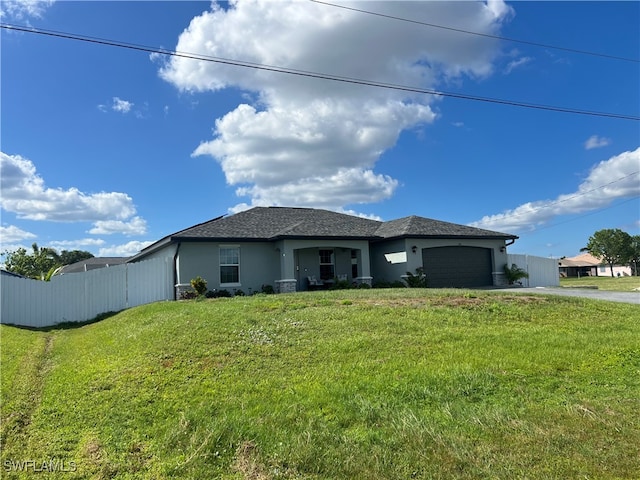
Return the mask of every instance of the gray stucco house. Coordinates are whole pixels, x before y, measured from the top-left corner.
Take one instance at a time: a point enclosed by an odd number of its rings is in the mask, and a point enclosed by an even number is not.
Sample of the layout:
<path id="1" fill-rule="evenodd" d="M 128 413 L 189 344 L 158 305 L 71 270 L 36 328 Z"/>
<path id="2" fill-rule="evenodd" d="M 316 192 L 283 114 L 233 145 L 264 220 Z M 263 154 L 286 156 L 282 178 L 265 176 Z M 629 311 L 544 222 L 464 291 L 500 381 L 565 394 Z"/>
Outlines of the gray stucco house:
<path id="1" fill-rule="evenodd" d="M 241 290 L 245 293 L 260 292 L 263 285 L 271 285 L 278 293 L 305 290 L 340 279 L 354 284 L 397 281 L 422 266 L 430 287 L 478 287 L 505 284 L 503 268 L 507 261 L 506 247 L 516 240 L 517 236 L 414 216 L 383 222 L 319 209 L 278 207 L 256 207 L 233 215 L 219 217 L 172 234 L 156 242 L 128 260 L 132 262 L 161 257 L 173 262 L 176 297 L 189 286 L 190 280 L 198 276 L 207 280 L 209 289 Z"/>

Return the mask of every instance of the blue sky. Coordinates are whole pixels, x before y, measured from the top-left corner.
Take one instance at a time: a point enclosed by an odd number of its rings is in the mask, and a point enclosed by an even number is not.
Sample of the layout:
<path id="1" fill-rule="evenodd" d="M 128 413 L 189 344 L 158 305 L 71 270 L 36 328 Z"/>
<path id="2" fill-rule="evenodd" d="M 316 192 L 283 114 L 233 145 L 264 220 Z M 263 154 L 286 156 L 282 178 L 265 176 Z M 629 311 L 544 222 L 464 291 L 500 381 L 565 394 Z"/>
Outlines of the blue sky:
<path id="1" fill-rule="evenodd" d="M 62 250 L 85 249 L 97 256 L 126 256 L 167 235 L 212 218 L 257 205 L 320 207 L 385 220 L 416 215 L 519 235 L 509 252 L 554 257 L 577 255 L 595 230 L 618 227 L 633 235 L 640 234 L 640 121 L 528 108 L 316 79 L 3 29 L 1 33 L 1 250 L 37 244 Z M 478 97 L 578 110 L 640 117 L 640 2 L 330 2 L 383 15 L 374 15 L 309 1 L 257 1 L 232 3 L 186 2 L 2 1 L 2 23 L 232 60 Z"/>

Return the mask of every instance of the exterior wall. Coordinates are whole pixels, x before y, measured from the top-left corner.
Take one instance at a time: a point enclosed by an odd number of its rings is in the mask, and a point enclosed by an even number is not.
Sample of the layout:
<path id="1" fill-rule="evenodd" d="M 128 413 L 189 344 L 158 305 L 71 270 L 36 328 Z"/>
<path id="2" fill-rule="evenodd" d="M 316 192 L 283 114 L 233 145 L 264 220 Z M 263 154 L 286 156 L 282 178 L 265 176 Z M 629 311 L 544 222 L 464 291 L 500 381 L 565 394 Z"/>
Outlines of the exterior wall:
<path id="1" fill-rule="evenodd" d="M 276 289 L 275 281 L 279 279 L 279 261 L 278 254 L 272 243 L 264 242 L 231 242 L 227 243 L 201 242 L 184 242 L 180 247 L 176 264 L 177 270 L 177 285 L 188 285 L 191 279 L 199 276 L 207 281 L 207 289 L 212 290 L 218 290 L 225 289 L 234 292 L 240 290 L 247 294 L 261 291 L 263 285 L 269 285 Z M 236 246 L 240 248 L 239 267 L 239 283 L 226 285 L 220 283 L 220 273 L 219 250 L 220 246 Z"/>
<path id="2" fill-rule="evenodd" d="M 621 276 L 631 276 L 632 271 L 630 266 L 624 266 L 614 265 L 613 269 L 613 273 L 614 277 Z M 599 265 L 597 268 L 597 276 L 611 276 L 611 268 L 607 265 Z"/>
<path id="3" fill-rule="evenodd" d="M 434 239 L 408 238 L 375 243 L 371 248 L 372 255 L 371 259 L 373 276 L 373 282 L 380 281 L 392 282 L 402 280 L 402 276 L 408 271 L 414 273 L 417 268 L 422 267 L 422 249 L 429 248 L 452 246 L 464 246 L 488 248 L 492 250 L 493 271 L 494 285 L 502 285 L 504 276 L 503 269 L 508 260 L 504 240 L 482 239 L 462 239 L 458 240 L 448 239 Z M 397 263 L 390 263 L 384 255 L 403 252 L 406 256 L 406 261 Z M 415 246 L 415 253 L 412 251 Z M 401 256 L 397 257 L 402 260 Z"/>
<path id="4" fill-rule="evenodd" d="M 412 252 L 406 253 L 407 243 L 405 239 L 397 239 L 384 242 L 375 243 L 371 245 L 371 262 L 373 281 L 373 285 L 377 282 L 390 282 L 402 280 L 402 275 L 406 275 L 406 272 L 410 270 L 413 264 L 417 261 L 410 257 Z M 391 263 L 386 259 L 385 255 L 390 254 L 405 252 L 407 262 Z M 412 271 L 420 265 L 416 265 Z"/>

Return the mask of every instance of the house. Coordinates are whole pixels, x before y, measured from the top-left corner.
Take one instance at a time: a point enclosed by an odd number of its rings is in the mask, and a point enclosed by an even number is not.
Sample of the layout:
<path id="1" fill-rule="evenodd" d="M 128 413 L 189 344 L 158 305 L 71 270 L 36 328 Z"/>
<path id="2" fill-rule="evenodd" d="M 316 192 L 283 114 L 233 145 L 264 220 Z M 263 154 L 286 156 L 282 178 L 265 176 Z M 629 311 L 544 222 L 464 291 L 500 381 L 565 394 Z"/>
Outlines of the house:
<path id="1" fill-rule="evenodd" d="M 242 290 L 246 294 L 259 291 L 268 284 L 278 292 L 291 292 L 329 285 L 336 279 L 345 280 L 355 285 L 399 281 L 410 272 L 423 267 L 430 287 L 479 287 L 505 284 L 503 268 L 507 261 L 506 247 L 516 240 L 517 236 L 414 216 L 383 222 L 320 209 L 279 207 L 257 207 L 229 216 L 221 216 L 167 236 L 149 246 L 127 261 L 134 262 L 161 257 L 173 262 L 176 299 L 189 287 L 190 280 L 198 276 L 208 281 L 208 289 Z"/>
<path id="2" fill-rule="evenodd" d="M 24 279 L 28 277 L 26 277 L 22 275 L 3 269 L 5 268 L 0 268 L 0 276 L 5 276 L 7 277 L 20 278 Z"/>
<path id="3" fill-rule="evenodd" d="M 62 275 L 70 273 L 77 273 L 102 268 L 123 264 L 127 261 L 127 257 L 93 257 L 91 258 L 76 262 L 72 264 L 61 266 L 55 273 L 55 275 Z"/>
<path id="4" fill-rule="evenodd" d="M 559 272 L 561 277 L 571 277 L 598 276 L 611 276 L 611 267 L 601 259 L 594 256 L 588 253 L 584 253 L 573 257 L 564 257 L 559 260 Z M 631 266 L 613 265 L 613 276 L 631 276 Z"/>

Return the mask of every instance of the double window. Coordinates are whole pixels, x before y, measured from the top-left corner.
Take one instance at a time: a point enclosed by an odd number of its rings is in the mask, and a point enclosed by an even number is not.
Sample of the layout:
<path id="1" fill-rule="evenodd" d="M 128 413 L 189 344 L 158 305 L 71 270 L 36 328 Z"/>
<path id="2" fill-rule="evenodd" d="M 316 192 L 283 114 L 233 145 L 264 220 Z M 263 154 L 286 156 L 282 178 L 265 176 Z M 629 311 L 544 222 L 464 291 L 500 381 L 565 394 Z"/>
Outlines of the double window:
<path id="1" fill-rule="evenodd" d="M 239 274 L 240 262 L 240 251 L 239 247 L 231 246 L 221 246 L 219 250 L 220 276 L 220 285 L 231 284 L 239 284 L 240 282 Z"/>

